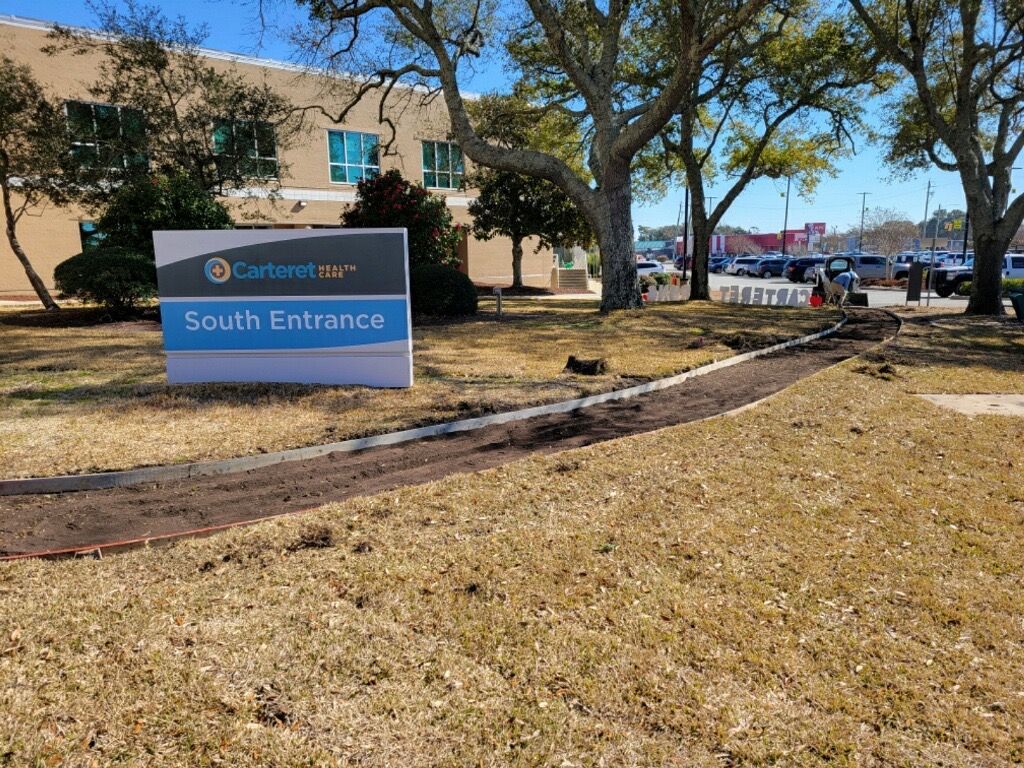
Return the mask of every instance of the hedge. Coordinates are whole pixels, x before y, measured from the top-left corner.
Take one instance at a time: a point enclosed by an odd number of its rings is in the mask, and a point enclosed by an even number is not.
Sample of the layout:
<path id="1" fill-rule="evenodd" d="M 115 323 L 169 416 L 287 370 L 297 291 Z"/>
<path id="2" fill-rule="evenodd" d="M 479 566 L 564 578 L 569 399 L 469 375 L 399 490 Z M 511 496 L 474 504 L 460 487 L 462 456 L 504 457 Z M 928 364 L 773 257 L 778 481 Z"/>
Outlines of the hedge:
<path id="1" fill-rule="evenodd" d="M 54 271 L 55 285 L 62 295 L 101 305 L 115 312 L 124 312 L 132 309 L 137 303 L 154 297 L 157 293 L 156 266 L 151 256 L 130 249 L 118 247 L 99 247 L 72 257 L 57 265 Z"/>
<path id="2" fill-rule="evenodd" d="M 438 264 L 418 264 L 411 267 L 410 274 L 410 286 L 412 310 L 414 315 L 436 316 L 463 316 L 476 314 L 478 295 L 477 290 L 468 276 L 449 266 Z"/>
<path id="3" fill-rule="evenodd" d="M 1024 279 L 1020 278 L 1013 278 L 1002 280 L 1002 297 L 1007 298 L 1010 292 L 1024 292 Z M 964 296 L 969 296 L 971 292 L 972 281 L 964 281 L 957 286 L 956 291 L 957 295 Z"/>

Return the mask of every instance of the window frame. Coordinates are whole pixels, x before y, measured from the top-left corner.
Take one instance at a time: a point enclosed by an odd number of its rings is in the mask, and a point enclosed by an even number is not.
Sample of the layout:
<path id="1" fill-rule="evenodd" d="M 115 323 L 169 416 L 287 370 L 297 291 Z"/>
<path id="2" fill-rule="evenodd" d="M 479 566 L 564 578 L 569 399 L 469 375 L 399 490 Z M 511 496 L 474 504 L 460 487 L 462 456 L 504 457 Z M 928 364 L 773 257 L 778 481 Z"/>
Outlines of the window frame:
<path id="1" fill-rule="evenodd" d="M 266 181 L 280 181 L 280 163 L 276 138 L 276 132 L 272 123 L 266 121 L 228 118 L 219 118 L 213 122 L 211 133 L 211 148 L 214 158 L 226 157 L 232 159 L 236 166 L 234 175 L 249 179 L 258 179 Z M 238 143 L 236 134 L 238 126 L 243 124 L 252 126 L 252 144 L 254 155 L 237 153 Z M 230 140 L 236 151 L 232 153 L 218 152 L 216 148 L 218 128 L 224 125 L 229 126 L 231 131 Z M 259 135 L 260 126 L 268 128 L 273 141 L 273 156 L 261 154 Z M 254 162 L 255 172 L 251 173 L 246 173 L 244 168 L 240 167 L 241 162 L 248 161 Z M 266 163 L 273 163 L 273 174 L 260 174 L 260 167 Z"/>
<path id="2" fill-rule="evenodd" d="M 326 142 L 328 182 L 333 185 L 357 186 L 358 181 L 348 181 L 348 168 L 361 168 L 363 172 L 362 179 L 379 177 L 381 173 L 380 156 L 380 135 L 375 133 L 341 128 L 326 129 L 327 138 Z M 360 136 L 360 158 L 365 160 L 363 153 L 363 137 L 372 136 L 376 141 L 377 165 L 362 164 L 358 165 L 347 162 L 348 156 L 346 134 L 356 135 Z M 331 134 L 340 134 L 342 138 L 342 150 L 343 162 L 334 162 L 331 158 Z M 344 169 L 345 181 L 335 181 L 332 176 L 333 167 Z M 372 177 L 368 177 L 365 172 L 370 169 L 376 169 L 376 174 Z"/>
<path id="3" fill-rule="evenodd" d="M 126 171 L 133 168 L 130 158 L 136 156 L 124 151 L 117 153 L 121 161 L 121 165 L 101 165 L 101 150 L 104 145 L 109 146 L 109 140 L 101 138 L 96 112 L 97 108 L 104 108 L 116 110 L 119 140 L 125 138 L 125 125 L 124 114 L 129 111 L 138 115 L 141 134 L 142 150 L 146 149 L 146 136 L 145 113 L 142 109 L 124 105 L 70 98 L 63 100 L 63 108 L 69 136 L 70 151 L 77 159 L 76 148 L 91 147 L 95 152 L 95 162 L 85 166 L 95 170 Z M 91 135 L 89 140 L 76 139 L 71 116 L 71 105 L 81 105 L 89 108 L 91 120 Z M 148 152 L 144 151 L 136 155 L 144 161 L 139 167 L 149 168 L 149 159 Z"/>
<path id="4" fill-rule="evenodd" d="M 460 190 L 466 174 L 465 167 L 465 157 L 458 143 L 445 140 L 429 140 L 423 139 L 421 143 L 421 171 L 424 188 L 451 191 Z M 443 171 L 439 170 L 437 147 L 444 144 L 448 149 L 448 157 L 447 170 Z M 428 170 L 426 166 L 425 149 L 428 144 L 433 146 L 433 170 Z M 447 175 L 452 181 L 456 175 L 460 179 L 456 185 L 441 185 L 437 183 L 439 175 Z M 457 150 L 460 161 L 461 170 L 457 172 L 454 170 L 455 166 L 452 160 L 452 147 Z M 428 183 L 427 174 L 434 176 L 434 184 Z"/>

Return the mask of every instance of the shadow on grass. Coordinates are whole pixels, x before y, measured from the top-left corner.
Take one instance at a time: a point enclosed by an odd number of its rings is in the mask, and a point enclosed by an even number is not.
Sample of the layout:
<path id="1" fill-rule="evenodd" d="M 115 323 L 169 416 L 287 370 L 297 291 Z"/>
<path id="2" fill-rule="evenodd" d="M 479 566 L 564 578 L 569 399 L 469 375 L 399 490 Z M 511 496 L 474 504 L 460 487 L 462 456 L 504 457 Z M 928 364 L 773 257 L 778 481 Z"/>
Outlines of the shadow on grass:
<path id="1" fill-rule="evenodd" d="M 914 318 L 906 322 L 903 333 L 894 341 L 863 356 L 868 362 L 908 367 L 972 367 L 1001 372 L 1024 372 L 1024 326 L 1009 319 L 958 317 L 949 318 Z"/>

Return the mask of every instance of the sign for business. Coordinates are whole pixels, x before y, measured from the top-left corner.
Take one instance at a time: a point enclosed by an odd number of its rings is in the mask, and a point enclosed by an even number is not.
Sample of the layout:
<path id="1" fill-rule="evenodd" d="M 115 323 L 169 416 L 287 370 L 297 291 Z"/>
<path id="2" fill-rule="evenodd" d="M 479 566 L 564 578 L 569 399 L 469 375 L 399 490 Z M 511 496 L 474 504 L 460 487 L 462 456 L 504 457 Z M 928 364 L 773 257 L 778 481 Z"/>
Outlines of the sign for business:
<path id="1" fill-rule="evenodd" d="M 222 382 L 281 382 L 365 385 L 383 387 L 407 387 L 412 385 L 412 347 L 406 230 L 402 229 L 331 230 L 218 230 L 153 232 L 168 378 L 171 383 Z"/>
<path id="2" fill-rule="evenodd" d="M 792 288 L 730 285 L 718 287 L 719 301 L 727 303 L 734 303 L 752 305 L 783 306 L 805 306 L 809 304 L 811 290 L 804 288 Z"/>

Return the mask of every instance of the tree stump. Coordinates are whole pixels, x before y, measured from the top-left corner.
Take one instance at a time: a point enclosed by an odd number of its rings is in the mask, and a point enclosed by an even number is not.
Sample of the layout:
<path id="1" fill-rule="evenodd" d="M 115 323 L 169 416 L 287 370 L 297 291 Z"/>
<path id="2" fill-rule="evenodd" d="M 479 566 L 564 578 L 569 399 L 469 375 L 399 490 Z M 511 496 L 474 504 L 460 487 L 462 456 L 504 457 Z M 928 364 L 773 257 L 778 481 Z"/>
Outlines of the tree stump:
<path id="1" fill-rule="evenodd" d="M 565 373 L 573 373 L 581 375 L 593 376 L 604 374 L 607 370 L 607 364 L 605 358 L 589 359 L 583 359 L 570 355 L 563 371 Z"/>

